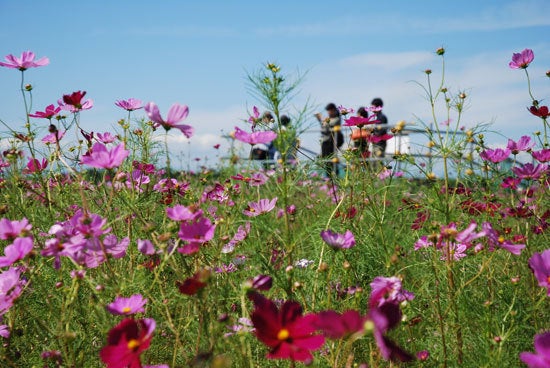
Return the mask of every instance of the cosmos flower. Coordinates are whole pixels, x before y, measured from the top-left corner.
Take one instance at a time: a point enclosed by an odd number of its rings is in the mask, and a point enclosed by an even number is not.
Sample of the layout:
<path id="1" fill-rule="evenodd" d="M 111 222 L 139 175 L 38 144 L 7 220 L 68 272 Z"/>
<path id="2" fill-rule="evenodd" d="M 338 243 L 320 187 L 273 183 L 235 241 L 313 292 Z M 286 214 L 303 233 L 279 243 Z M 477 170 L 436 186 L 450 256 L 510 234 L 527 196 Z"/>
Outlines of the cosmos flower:
<path id="1" fill-rule="evenodd" d="M 537 164 L 536 166 L 530 163 L 526 163 L 520 167 L 513 167 L 512 170 L 513 172 L 518 178 L 530 180 L 538 180 L 543 175 L 548 172 L 549 165 L 545 164 Z"/>
<path id="2" fill-rule="evenodd" d="M 510 150 L 512 154 L 516 155 L 520 152 L 524 152 L 528 151 L 534 147 L 535 143 L 536 142 L 533 142 L 529 136 L 523 136 L 516 142 L 511 139 L 508 140 L 507 149 L 509 149 Z"/>
<path id="3" fill-rule="evenodd" d="M 251 317 L 255 329 L 255 335 L 260 341 L 270 348 L 267 359 L 289 359 L 293 361 L 301 361 L 307 363 L 312 362 L 313 357 L 310 351 L 320 349 L 325 341 L 323 336 L 314 334 L 317 329 L 315 324 L 318 318 L 316 314 L 311 314 L 303 315 L 303 310 L 299 303 L 292 301 L 285 301 L 279 309 L 273 301 L 256 292 L 252 292 L 248 294 L 255 307 Z"/>
<path id="4" fill-rule="evenodd" d="M 276 197 L 271 200 L 267 199 L 262 199 L 257 202 L 249 202 L 248 208 L 243 211 L 243 214 L 249 217 L 255 217 L 268 212 L 272 211 L 275 207 L 278 198 Z"/>
<path id="5" fill-rule="evenodd" d="M 266 144 L 271 142 L 277 138 L 277 133 L 270 131 L 259 131 L 251 133 L 246 132 L 235 126 L 235 131 L 234 135 L 235 139 L 245 143 L 248 143 L 252 145 L 259 144 Z"/>
<path id="6" fill-rule="evenodd" d="M 550 116 L 549 112 L 549 108 L 546 106 L 539 106 L 541 107 L 535 106 L 531 106 L 529 109 L 530 112 L 534 115 L 543 119 L 545 119 L 549 117 Z"/>
<path id="7" fill-rule="evenodd" d="M 9 245 L 4 248 L 4 256 L 0 256 L 0 267 L 10 266 L 14 263 L 24 258 L 32 251 L 33 245 L 33 239 L 30 237 L 20 237 L 15 239 L 13 243 Z"/>
<path id="8" fill-rule="evenodd" d="M 128 111 L 132 111 L 143 108 L 143 104 L 141 100 L 133 98 L 130 98 L 126 100 L 116 100 L 115 105 L 123 109 Z"/>
<path id="9" fill-rule="evenodd" d="M 538 151 L 532 151 L 531 153 L 533 157 L 534 158 L 538 161 L 542 163 L 550 161 L 550 149 L 542 149 Z"/>
<path id="10" fill-rule="evenodd" d="M 325 230 L 320 233 L 322 240 L 333 248 L 338 249 L 347 249 L 351 248 L 355 246 L 355 239 L 353 234 L 350 230 L 346 230 L 345 234 L 341 234 L 331 231 L 333 230 Z"/>
<path id="11" fill-rule="evenodd" d="M 142 313 L 145 311 L 143 307 L 147 302 L 147 298 L 145 300 L 141 294 L 135 294 L 127 298 L 125 297 L 116 297 L 114 301 L 110 304 L 106 306 L 107 311 L 115 315 L 130 315 L 138 313 Z"/>
<path id="12" fill-rule="evenodd" d="M 0 66 L 17 69 L 23 71 L 29 68 L 44 66 L 49 65 L 49 60 L 47 57 L 43 57 L 35 61 L 35 54 L 30 51 L 24 51 L 20 58 L 10 54 L 5 57 L 6 62 L 0 62 Z"/>
<path id="13" fill-rule="evenodd" d="M 509 148 L 503 149 L 498 148 L 496 149 L 489 149 L 485 150 L 480 153 L 480 157 L 484 160 L 489 161 L 494 163 L 498 163 L 503 161 L 505 160 L 510 156 L 511 152 Z"/>
<path id="14" fill-rule="evenodd" d="M 177 124 L 188 116 L 189 112 L 189 108 L 185 105 L 181 105 L 176 103 L 172 105 L 168 112 L 167 118 L 164 120 L 161 115 L 158 106 L 153 102 L 149 102 L 144 108 L 148 116 L 157 126 L 161 126 L 167 131 L 173 128 L 179 129 L 187 138 L 191 138 L 194 132 L 194 128 L 192 126 L 184 124 Z"/>
<path id="15" fill-rule="evenodd" d="M 532 270 L 535 276 L 539 283 L 539 286 L 547 288 L 548 292 L 548 296 L 550 296 L 550 249 L 547 249 L 541 253 L 535 252 L 529 260 L 529 266 Z"/>
<path id="16" fill-rule="evenodd" d="M 550 331 L 544 333 L 536 335 L 534 339 L 534 345 L 536 353 L 526 352 L 520 353 L 520 359 L 530 368 L 545 368 L 550 367 Z"/>
<path id="17" fill-rule="evenodd" d="M 525 49 L 519 53 L 513 53 L 512 60 L 509 64 L 509 67 L 513 69 L 526 69 L 529 65 L 534 59 L 534 54 L 532 50 L 530 49 Z"/>
<path id="18" fill-rule="evenodd" d="M 129 154 L 129 151 L 124 148 L 124 143 L 122 143 L 110 150 L 102 143 L 95 143 L 90 151 L 85 154 L 81 157 L 81 163 L 97 168 L 110 169 L 120 166 Z"/>
<path id="19" fill-rule="evenodd" d="M 37 111 L 33 114 L 29 114 L 29 117 L 40 118 L 48 119 L 50 120 L 61 111 L 61 107 L 56 107 L 52 104 L 50 104 L 43 110 L 45 111 Z"/>
<path id="20" fill-rule="evenodd" d="M 155 320 L 147 318 L 138 320 L 129 318 L 125 319 L 108 332 L 107 344 L 100 352 L 101 359 L 107 366 L 107 368 L 141 368 L 140 355 L 149 348 L 156 325 Z"/>
<path id="21" fill-rule="evenodd" d="M 73 92 L 72 94 L 64 95 L 62 99 L 58 100 L 58 104 L 61 108 L 61 109 L 69 111 L 74 113 L 83 110 L 87 110 L 93 108 L 93 100 L 90 99 L 83 101 L 83 97 L 86 95 L 86 91 L 79 91 Z"/>

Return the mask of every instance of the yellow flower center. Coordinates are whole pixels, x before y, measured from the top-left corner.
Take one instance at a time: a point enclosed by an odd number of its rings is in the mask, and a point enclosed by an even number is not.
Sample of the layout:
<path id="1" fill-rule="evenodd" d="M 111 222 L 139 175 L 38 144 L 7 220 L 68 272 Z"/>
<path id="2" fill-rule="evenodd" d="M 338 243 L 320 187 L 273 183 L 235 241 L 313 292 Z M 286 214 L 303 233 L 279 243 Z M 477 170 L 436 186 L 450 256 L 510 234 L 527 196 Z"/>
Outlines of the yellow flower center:
<path id="1" fill-rule="evenodd" d="M 124 307 L 122 310 L 123 313 L 127 313 L 131 312 L 131 308 L 129 307 Z"/>
<path id="2" fill-rule="evenodd" d="M 371 320 L 367 320 L 364 324 L 364 330 L 368 333 L 372 333 L 374 331 L 375 327 L 374 322 Z"/>
<path id="3" fill-rule="evenodd" d="M 139 347 L 140 343 L 139 341 L 135 339 L 131 339 L 128 343 L 127 346 L 129 350 L 133 350 Z"/>
<path id="4" fill-rule="evenodd" d="M 290 334 L 288 330 L 284 328 L 280 330 L 277 335 L 277 339 L 281 341 L 287 340 L 290 336 Z"/>
<path id="5" fill-rule="evenodd" d="M 505 240 L 504 237 L 500 236 L 498 239 L 498 243 L 501 244 L 503 244 Z"/>

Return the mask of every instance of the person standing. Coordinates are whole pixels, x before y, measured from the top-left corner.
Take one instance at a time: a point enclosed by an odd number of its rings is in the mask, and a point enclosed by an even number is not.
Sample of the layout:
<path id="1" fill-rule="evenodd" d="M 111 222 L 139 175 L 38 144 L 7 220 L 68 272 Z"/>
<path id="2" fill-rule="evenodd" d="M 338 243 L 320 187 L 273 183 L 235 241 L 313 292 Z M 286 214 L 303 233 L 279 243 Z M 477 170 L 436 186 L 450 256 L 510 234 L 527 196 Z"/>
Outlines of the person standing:
<path id="1" fill-rule="evenodd" d="M 387 128 L 388 120 L 386 116 L 382 111 L 383 105 L 383 100 L 380 98 L 374 98 L 371 103 L 375 114 L 377 122 L 376 125 L 383 125 L 383 127 L 374 127 L 372 134 L 375 136 L 382 136 L 387 134 Z M 379 158 L 384 158 L 387 144 L 388 143 L 384 140 L 373 144 L 373 156 Z"/>
<path id="2" fill-rule="evenodd" d="M 343 136 L 341 130 L 341 119 L 339 110 L 334 103 L 329 103 L 325 108 L 328 116 L 324 119 L 320 112 L 315 115 L 317 119 L 321 124 L 321 157 L 326 172 L 329 177 L 334 173 L 338 177 L 338 165 L 336 155 L 337 149 L 343 145 Z"/>

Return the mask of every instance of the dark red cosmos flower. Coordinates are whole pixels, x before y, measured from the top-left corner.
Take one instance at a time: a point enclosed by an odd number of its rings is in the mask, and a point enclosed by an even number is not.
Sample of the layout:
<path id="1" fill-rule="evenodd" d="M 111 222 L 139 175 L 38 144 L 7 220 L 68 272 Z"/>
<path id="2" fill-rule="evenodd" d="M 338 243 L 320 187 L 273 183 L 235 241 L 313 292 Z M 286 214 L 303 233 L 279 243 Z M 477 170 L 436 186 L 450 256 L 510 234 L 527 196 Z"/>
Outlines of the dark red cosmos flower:
<path id="1" fill-rule="evenodd" d="M 68 105 L 74 106 L 77 110 L 82 108 L 82 100 L 85 95 L 86 95 L 86 91 L 76 91 L 69 95 L 63 95 L 63 102 Z"/>
<path id="2" fill-rule="evenodd" d="M 207 286 L 207 282 L 211 275 L 211 271 L 209 268 L 205 268 L 198 271 L 192 277 L 188 278 L 182 282 L 178 282 L 177 285 L 181 293 L 187 295 L 194 295 L 198 293 L 202 289 Z"/>
<path id="3" fill-rule="evenodd" d="M 270 359 L 289 359 L 293 361 L 301 361 L 307 363 L 312 361 L 313 357 L 310 351 L 319 349 L 324 344 L 325 340 L 323 336 L 314 334 L 316 330 L 315 322 L 317 321 L 317 314 L 312 314 L 302 315 L 303 311 L 299 303 L 292 301 L 286 301 L 279 310 L 273 301 L 256 292 L 249 292 L 249 298 L 254 302 L 255 308 L 251 316 L 255 331 L 256 337 L 271 349 L 267 356 Z"/>
<path id="4" fill-rule="evenodd" d="M 530 112 L 534 115 L 543 119 L 545 119 L 549 117 L 550 116 L 549 112 L 549 108 L 546 106 L 536 107 L 538 106 L 531 106 L 529 109 Z"/>
<path id="5" fill-rule="evenodd" d="M 127 318 L 109 331 L 107 342 L 107 346 L 102 349 L 100 353 L 101 360 L 107 365 L 107 368 L 141 368 L 140 356 L 142 352 L 148 349 L 152 338 L 152 334 L 156 326 L 155 320 L 149 318 L 138 320 Z"/>

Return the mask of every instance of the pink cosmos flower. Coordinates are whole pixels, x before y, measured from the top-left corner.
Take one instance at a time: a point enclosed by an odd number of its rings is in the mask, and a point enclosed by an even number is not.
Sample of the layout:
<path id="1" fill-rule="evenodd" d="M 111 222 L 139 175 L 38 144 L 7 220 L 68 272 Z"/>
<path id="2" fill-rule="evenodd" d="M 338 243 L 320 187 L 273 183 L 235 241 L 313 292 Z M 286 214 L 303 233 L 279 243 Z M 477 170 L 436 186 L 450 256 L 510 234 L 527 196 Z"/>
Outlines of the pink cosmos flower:
<path id="1" fill-rule="evenodd" d="M 61 107 L 56 107 L 52 104 L 51 104 L 46 107 L 44 111 L 37 111 L 33 114 L 29 114 L 29 117 L 40 118 L 48 119 L 50 120 L 61 111 Z"/>
<path id="2" fill-rule="evenodd" d="M 223 246 L 221 252 L 225 254 L 233 252 L 236 245 L 244 240 L 248 235 L 250 231 L 251 226 L 251 222 L 245 222 L 247 223 L 243 226 L 239 226 L 237 230 L 237 231 L 233 237 L 228 243 Z"/>
<path id="3" fill-rule="evenodd" d="M 155 250 L 154 246 L 150 240 L 147 240 L 137 239 L 137 247 L 140 252 L 145 255 L 151 255 L 155 254 Z"/>
<path id="4" fill-rule="evenodd" d="M 149 348 L 153 332 L 155 330 L 156 324 L 154 320 L 149 318 L 137 320 L 129 318 L 125 319 L 108 332 L 107 345 L 101 350 L 100 355 L 101 359 L 107 366 L 107 368 L 141 368 L 140 355 Z"/>
<path id="5" fill-rule="evenodd" d="M 114 137 L 110 132 L 107 132 L 103 133 L 97 133 L 97 138 L 101 143 L 108 144 L 114 142 L 116 139 L 115 135 Z"/>
<path id="6" fill-rule="evenodd" d="M 43 57 L 40 59 L 35 61 L 35 54 L 30 51 L 24 51 L 20 58 L 10 54 L 5 57 L 6 62 L 0 62 L 0 66 L 17 69 L 23 71 L 29 68 L 44 66 L 49 65 L 49 60 L 47 57 Z"/>
<path id="7" fill-rule="evenodd" d="M 549 168 L 548 164 L 537 164 L 535 167 L 532 163 L 527 163 L 520 167 L 513 167 L 512 170 L 517 177 L 522 179 L 531 180 L 537 180 L 541 178 L 541 176 L 547 173 Z"/>
<path id="8" fill-rule="evenodd" d="M 251 133 L 246 132 L 235 126 L 235 139 L 239 140 L 239 141 L 253 145 L 258 144 L 266 144 L 271 142 L 277 138 L 277 134 L 272 131 L 259 131 Z"/>
<path id="9" fill-rule="evenodd" d="M 0 325 L 0 336 L 5 338 L 8 339 L 10 335 L 9 327 L 6 325 Z"/>
<path id="10" fill-rule="evenodd" d="M 248 208 L 243 211 L 243 214 L 249 217 L 255 217 L 268 212 L 272 211 L 275 207 L 278 198 L 276 197 L 271 200 L 267 199 L 262 199 L 257 202 L 249 202 Z"/>
<path id="11" fill-rule="evenodd" d="M 10 266 L 19 260 L 23 259 L 32 251 L 33 245 L 33 239 L 30 237 L 25 237 L 21 238 L 16 238 L 13 243 L 9 245 L 4 248 L 4 252 L 5 256 L 0 257 L 0 267 Z"/>
<path id="12" fill-rule="evenodd" d="M 6 313 L 12 306 L 14 302 L 22 293 L 25 282 L 22 280 L 20 280 L 21 271 L 16 268 L 10 267 L 9 269 L 1 273 L 0 274 L 0 316 Z"/>
<path id="13" fill-rule="evenodd" d="M 325 230 L 320 233 L 322 240 L 333 248 L 336 249 L 347 249 L 351 248 L 355 246 L 355 239 L 353 234 L 350 230 L 346 230 L 345 234 L 340 234 L 329 230 Z"/>
<path id="14" fill-rule="evenodd" d="M 534 147 L 535 143 L 536 142 L 533 142 L 529 136 L 523 136 L 516 142 L 510 139 L 508 140 L 507 149 L 509 149 L 510 150 L 512 154 L 516 155 L 520 152 L 524 152 L 528 151 Z"/>
<path id="15" fill-rule="evenodd" d="M 529 260 L 529 266 L 532 270 L 538 282 L 541 287 L 547 288 L 548 292 L 548 296 L 550 296 L 550 249 L 547 249 L 541 253 L 535 252 Z"/>
<path id="16" fill-rule="evenodd" d="M 149 117 L 157 126 L 161 126 L 167 131 L 172 128 L 176 128 L 180 130 L 187 138 L 191 138 L 194 131 L 193 127 L 185 124 L 177 124 L 188 116 L 189 112 L 188 106 L 184 105 L 177 104 L 173 104 L 168 112 L 167 120 L 164 120 L 160 114 L 159 107 L 153 102 L 149 102 L 151 103 L 146 104 L 144 108 L 146 112 Z"/>
<path id="17" fill-rule="evenodd" d="M 512 151 L 508 148 L 504 149 L 496 148 L 498 149 L 489 149 L 485 150 L 480 153 L 480 157 L 485 160 L 490 162 L 497 163 L 501 162 L 505 160 L 510 156 L 511 152 Z"/>
<path id="18" fill-rule="evenodd" d="M 130 315 L 138 313 L 144 313 L 144 309 L 143 306 L 147 303 L 147 299 L 144 299 L 141 294 L 135 294 L 127 298 L 123 297 L 119 297 L 115 298 L 114 302 L 106 306 L 107 311 L 115 315 Z"/>
<path id="19" fill-rule="evenodd" d="M 534 341 L 535 353 L 528 352 L 524 352 L 520 353 L 520 359 L 530 368 L 546 368 L 550 367 L 550 331 L 544 333 L 536 335 Z"/>
<path id="20" fill-rule="evenodd" d="M 344 105 L 340 105 L 339 104 L 338 109 L 340 113 L 340 114 L 345 116 L 351 113 L 353 113 L 356 111 L 352 108 L 348 108 L 343 106 Z"/>
<path id="21" fill-rule="evenodd" d="M 289 359 L 293 361 L 300 361 L 308 363 L 313 361 L 313 357 L 310 351 L 320 349 L 325 341 L 323 336 L 315 334 L 316 328 L 315 324 L 318 318 L 316 314 L 308 314 L 304 316 L 302 308 L 299 303 L 292 301 L 285 301 L 279 309 L 274 302 L 255 292 L 250 292 L 249 296 L 254 303 L 255 308 L 251 316 L 251 319 L 255 328 L 255 335 L 260 341 L 270 348 L 267 359 Z"/>
<path id="22" fill-rule="evenodd" d="M 90 151 L 83 155 L 81 159 L 81 163 L 97 168 L 110 169 L 120 166 L 129 154 L 129 151 L 124 148 L 124 143 L 122 143 L 110 150 L 103 144 L 99 143 L 95 143 Z"/>
<path id="23" fill-rule="evenodd" d="M 185 206 L 179 204 L 172 207 L 167 207 L 166 210 L 167 217 L 175 221 L 191 221 L 195 219 L 203 214 L 202 210 L 195 211 Z"/>
<path id="24" fill-rule="evenodd" d="M 64 136 L 65 135 L 65 131 L 55 131 L 57 132 L 50 133 L 45 136 L 41 141 L 46 144 L 55 144 L 61 140 Z"/>
<path id="25" fill-rule="evenodd" d="M 11 221 L 3 217 L 0 221 L 0 239 L 5 240 L 13 240 L 18 237 L 24 237 L 28 236 L 32 226 L 25 217 L 22 220 L 18 221 L 17 220 Z"/>
<path id="26" fill-rule="evenodd" d="M 48 164 L 48 160 L 44 158 L 40 161 L 37 159 L 30 158 L 28 162 L 25 169 L 22 171 L 27 174 L 32 173 L 38 173 L 42 171 L 46 168 Z"/>
<path id="27" fill-rule="evenodd" d="M 513 53 L 512 60 L 509 64 L 509 67 L 513 69 L 526 69 L 529 65 L 534 59 L 534 54 L 532 50 L 530 49 L 525 49 L 519 53 Z"/>
<path id="28" fill-rule="evenodd" d="M 72 94 L 64 95 L 62 99 L 58 100 L 58 104 L 61 108 L 61 109 L 69 111 L 75 113 L 82 110 L 87 110 L 93 108 L 93 100 L 90 99 L 83 101 L 83 97 L 86 95 L 86 91 L 79 91 L 73 92 Z"/>
<path id="29" fill-rule="evenodd" d="M 387 277 L 379 276 L 374 278 L 370 285 L 372 290 L 369 299 L 369 306 L 371 307 L 380 306 L 385 303 L 394 303 L 398 304 L 404 301 L 413 300 L 415 296 L 413 293 L 403 289 L 401 280 L 397 277 Z"/>
<path id="30" fill-rule="evenodd" d="M 128 111 L 132 111 L 143 108 L 143 104 L 141 100 L 133 98 L 130 98 L 126 100 L 116 100 L 115 105 L 123 109 Z"/>
<path id="31" fill-rule="evenodd" d="M 253 106 L 253 112 L 251 116 L 249 117 L 248 122 L 252 124 L 252 129 L 253 131 L 257 123 L 261 120 L 260 117 L 260 113 L 259 109 L 255 106 Z"/>
<path id="32" fill-rule="evenodd" d="M 179 232 L 178 233 L 178 237 L 182 240 L 188 243 L 177 251 L 184 254 L 192 254 L 198 252 L 200 245 L 209 241 L 213 238 L 216 226 L 207 218 L 202 216 L 192 221 L 185 221 L 181 223 Z"/>
<path id="33" fill-rule="evenodd" d="M 531 153 L 533 157 L 534 158 L 538 161 L 542 163 L 550 161 L 550 149 L 542 149 L 539 151 L 532 151 Z"/>

